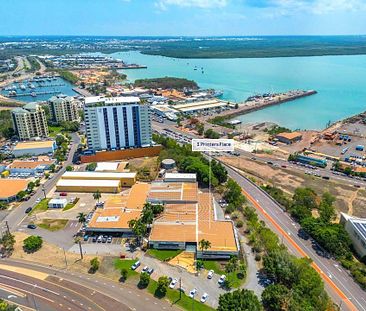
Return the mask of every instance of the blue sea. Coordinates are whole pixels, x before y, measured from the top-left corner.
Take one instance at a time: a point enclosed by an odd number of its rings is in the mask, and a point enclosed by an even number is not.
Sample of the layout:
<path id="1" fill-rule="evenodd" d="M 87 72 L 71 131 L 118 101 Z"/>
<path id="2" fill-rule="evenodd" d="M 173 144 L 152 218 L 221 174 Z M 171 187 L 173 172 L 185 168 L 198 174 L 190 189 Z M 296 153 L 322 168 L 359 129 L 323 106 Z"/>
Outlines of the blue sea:
<path id="1" fill-rule="evenodd" d="M 170 76 L 179 77 L 195 80 L 201 88 L 213 88 L 224 92 L 223 99 L 238 102 L 244 101 L 248 97 L 255 94 L 269 92 L 282 92 L 294 89 L 315 89 L 319 94 L 268 108 L 238 117 L 242 121 L 248 123 L 270 121 L 292 129 L 324 129 L 328 122 L 334 122 L 366 110 L 366 55 L 354 56 L 287 57 L 279 58 L 206 59 L 178 59 L 159 56 L 144 55 L 138 52 L 123 52 L 112 54 L 113 57 L 119 58 L 129 63 L 136 63 L 149 66 L 147 69 L 129 70 L 123 71 L 131 81 L 141 78 L 150 78 Z"/>

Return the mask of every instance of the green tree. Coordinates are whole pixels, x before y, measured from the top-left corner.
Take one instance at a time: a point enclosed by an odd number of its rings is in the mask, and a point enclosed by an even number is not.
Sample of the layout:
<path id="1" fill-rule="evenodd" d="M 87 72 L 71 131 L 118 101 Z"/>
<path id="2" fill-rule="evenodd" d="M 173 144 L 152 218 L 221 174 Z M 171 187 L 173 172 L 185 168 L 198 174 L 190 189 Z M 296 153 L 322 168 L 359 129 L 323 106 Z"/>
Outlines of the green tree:
<path id="1" fill-rule="evenodd" d="M 22 200 L 27 194 L 27 192 L 25 191 L 19 191 L 16 196 L 18 200 Z"/>
<path id="2" fill-rule="evenodd" d="M 69 171 L 73 171 L 73 167 L 70 165 L 69 164 L 66 168 L 66 171 L 71 172 Z"/>
<path id="3" fill-rule="evenodd" d="M 241 188 L 234 180 L 230 178 L 227 183 L 226 190 L 224 197 L 227 203 L 232 204 L 235 209 L 241 208 L 242 206 L 246 201 L 246 199 L 242 193 Z"/>
<path id="4" fill-rule="evenodd" d="M 100 197 L 101 199 L 101 194 L 98 188 L 94 194 L 93 192 L 93 196 L 94 200 L 96 200 L 99 204 Z"/>
<path id="5" fill-rule="evenodd" d="M 313 209 L 317 209 L 318 208 L 317 201 L 317 196 L 313 189 L 307 188 L 297 188 L 295 191 L 293 198 L 293 203 L 290 209 L 291 214 L 300 221 L 306 217 L 310 217 Z"/>
<path id="6" fill-rule="evenodd" d="M 262 294 L 262 303 L 266 310 L 277 311 L 281 311 L 286 310 L 287 301 L 290 296 L 290 290 L 285 286 L 281 284 L 273 284 L 267 287 L 266 287 Z"/>
<path id="7" fill-rule="evenodd" d="M 76 218 L 78 219 L 78 222 L 83 224 L 86 223 L 87 215 L 85 213 L 81 212 L 79 213 L 78 214 Z"/>
<path id="8" fill-rule="evenodd" d="M 86 166 L 86 170 L 89 171 L 95 171 L 96 167 L 97 167 L 97 163 L 93 162 L 94 163 L 90 163 Z"/>
<path id="9" fill-rule="evenodd" d="M 146 235 L 147 231 L 147 227 L 145 223 L 143 223 L 141 219 L 132 219 L 128 222 L 129 228 L 131 228 L 133 233 L 136 237 L 139 243 L 141 242 L 142 237 L 144 237 Z"/>
<path id="10" fill-rule="evenodd" d="M 121 276 L 121 278 L 123 282 L 127 280 L 128 276 L 128 270 L 126 268 L 122 268 L 120 272 Z"/>
<path id="11" fill-rule="evenodd" d="M 205 138 L 216 139 L 220 138 L 220 134 L 210 128 L 211 129 L 207 129 L 204 133 L 204 136 Z"/>
<path id="12" fill-rule="evenodd" d="M 217 309 L 219 311 L 261 311 L 262 307 L 260 302 L 254 292 L 246 289 L 241 289 L 243 290 L 238 290 L 220 295 L 219 300 L 219 305 Z"/>
<path id="13" fill-rule="evenodd" d="M 159 277 L 157 285 L 156 294 L 159 297 L 165 296 L 166 293 L 170 282 L 167 276 L 162 276 L 160 277 Z"/>
<path id="14" fill-rule="evenodd" d="M 224 166 L 219 162 L 214 160 L 211 161 L 211 166 L 212 172 L 217 179 L 219 183 L 220 184 L 225 183 L 227 180 L 228 175 L 226 170 Z"/>
<path id="15" fill-rule="evenodd" d="M 25 252 L 29 253 L 33 253 L 40 249 L 41 248 L 43 243 L 43 239 L 39 236 L 35 236 L 33 235 L 28 237 L 24 240 L 23 241 L 23 248 Z"/>
<path id="16" fill-rule="evenodd" d="M 88 270 L 92 273 L 94 273 L 99 269 L 100 265 L 100 262 L 97 257 L 94 257 L 94 258 L 90 260 L 90 270 Z"/>
<path id="17" fill-rule="evenodd" d="M 319 212 L 321 220 L 326 223 L 329 223 L 335 219 L 336 215 L 335 209 L 333 205 L 335 201 L 335 197 L 330 194 L 329 192 L 325 192 L 322 196 L 322 199 L 319 205 Z"/>
<path id="18" fill-rule="evenodd" d="M 202 238 L 199 242 L 199 249 L 200 249 L 202 253 L 202 258 L 204 254 L 204 251 L 207 251 L 210 247 L 211 249 L 211 242 L 207 240 L 203 239 Z"/>
<path id="19" fill-rule="evenodd" d="M 15 237 L 13 234 L 6 232 L 3 236 L 0 241 L 5 252 L 9 255 L 13 252 L 15 243 Z"/>
<path id="20" fill-rule="evenodd" d="M 144 272 L 143 271 L 140 275 L 140 279 L 138 285 L 139 288 L 145 288 L 149 285 L 150 279 L 150 275 L 148 273 Z"/>
<path id="21" fill-rule="evenodd" d="M 31 181 L 31 182 L 28 183 L 27 189 L 29 192 L 33 191 L 33 190 L 35 187 L 35 183 Z"/>

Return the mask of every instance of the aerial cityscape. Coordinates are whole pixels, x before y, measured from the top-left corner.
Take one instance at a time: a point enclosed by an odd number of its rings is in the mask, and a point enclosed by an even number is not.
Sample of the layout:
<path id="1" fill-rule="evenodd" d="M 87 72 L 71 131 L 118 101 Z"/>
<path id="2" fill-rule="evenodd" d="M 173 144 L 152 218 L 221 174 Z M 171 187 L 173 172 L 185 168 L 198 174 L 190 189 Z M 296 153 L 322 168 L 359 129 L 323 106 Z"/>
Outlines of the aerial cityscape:
<path id="1" fill-rule="evenodd" d="M 362 0 L 260 0 L 112 0 L 106 1 L 72 0 L 3 0 L 1 5 L 0 42 L 0 311 L 48 311 L 183 310 L 211 311 L 366 311 L 366 18 L 366 2 Z"/>

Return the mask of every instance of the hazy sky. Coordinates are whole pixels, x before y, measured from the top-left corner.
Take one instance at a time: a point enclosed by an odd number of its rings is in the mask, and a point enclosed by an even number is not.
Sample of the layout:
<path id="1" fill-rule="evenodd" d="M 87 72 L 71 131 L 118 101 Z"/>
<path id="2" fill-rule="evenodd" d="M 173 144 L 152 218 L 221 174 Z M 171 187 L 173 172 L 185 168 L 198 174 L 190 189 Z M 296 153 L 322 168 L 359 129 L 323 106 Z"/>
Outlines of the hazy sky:
<path id="1" fill-rule="evenodd" d="M 0 35 L 156 35 L 246 35 L 347 34 L 366 34 L 366 0 L 0 0 Z"/>

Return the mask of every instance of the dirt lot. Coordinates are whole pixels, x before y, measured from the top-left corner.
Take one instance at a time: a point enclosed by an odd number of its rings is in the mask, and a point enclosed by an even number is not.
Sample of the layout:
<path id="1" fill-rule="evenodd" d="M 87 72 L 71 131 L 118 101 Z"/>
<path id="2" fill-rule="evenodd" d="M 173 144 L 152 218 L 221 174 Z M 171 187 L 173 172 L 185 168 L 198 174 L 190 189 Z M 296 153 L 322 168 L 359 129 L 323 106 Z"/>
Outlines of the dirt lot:
<path id="1" fill-rule="evenodd" d="M 327 191 L 337 198 L 335 205 L 338 211 L 361 217 L 366 217 L 366 191 L 357 188 L 332 181 L 329 181 L 312 176 L 306 175 L 304 173 L 287 169 L 272 167 L 268 165 L 245 159 L 228 157 L 221 157 L 220 159 L 227 163 L 244 171 L 261 183 L 268 183 L 280 188 L 291 196 L 297 187 L 310 187 L 320 194 Z"/>
<path id="2" fill-rule="evenodd" d="M 155 179 L 159 171 L 159 168 L 158 157 L 143 157 L 145 158 L 140 158 L 130 159 L 129 162 L 128 169 L 133 172 L 137 172 L 138 174 L 137 176 L 138 180 L 143 181 L 151 181 Z"/>

